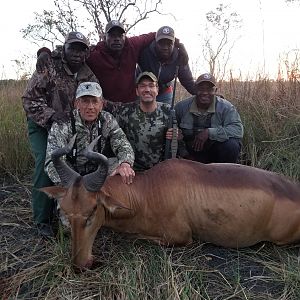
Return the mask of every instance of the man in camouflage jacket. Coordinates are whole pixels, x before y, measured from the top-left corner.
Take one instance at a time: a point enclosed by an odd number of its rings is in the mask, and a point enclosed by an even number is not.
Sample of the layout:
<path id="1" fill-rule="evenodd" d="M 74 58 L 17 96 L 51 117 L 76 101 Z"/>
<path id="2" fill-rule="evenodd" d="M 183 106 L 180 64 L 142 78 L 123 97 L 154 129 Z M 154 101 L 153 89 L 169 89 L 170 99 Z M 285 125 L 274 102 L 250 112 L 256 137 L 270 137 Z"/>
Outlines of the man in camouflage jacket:
<path id="1" fill-rule="evenodd" d="M 114 164 L 110 166 L 110 175 L 120 174 L 124 183 L 131 184 L 135 173 L 131 167 L 134 162 L 134 152 L 123 131 L 119 126 L 115 118 L 109 113 L 102 110 L 103 105 L 102 90 L 99 84 L 94 82 L 84 82 L 79 85 L 76 94 L 75 109 L 73 112 L 74 120 L 73 118 L 68 122 L 59 124 L 54 122 L 49 133 L 48 139 L 45 168 L 46 172 L 52 181 L 57 184 L 61 182 L 51 159 L 51 155 L 54 150 L 65 147 L 70 141 L 74 134 L 76 134 L 76 148 L 72 149 L 75 156 L 65 158 L 67 163 L 80 174 L 83 175 L 90 173 L 96 170 L 98 165 L 93 162 L 87 160 L 83 153 L 87 146 L 97 137 L 101 136 L 95 150 L 93 150 L 107 155 L 104 150 L 110 147 L 117 161 L 113 159 L 108 160 Z"/>
<path id="2" fill-rule="evenodd" d="M 120 126 L 125 133 L 135 153 L 135 161 L 133 167 L 135 171 L 143 171 L 148 169 L 163 160 L 164 156 L 165 144 L 165 139 L 172 139 L 173 133 L 173 128 L 168 129 L 168 125 L 171 112 L 171 108 L 169 104 L 162 103 L 156 101 L 156 97 L 158 94 L 158 82 L 156 76 L 151 72 L 143 72 L 138 77 L 136 81 L 136 92 L 139 97 L 139 103 L 128 103 L 124 104 L 118 103 L 106 102 L 105 109 L 111 112 L 116 118 Z"/>
<path id="3" fill-rule="evenodd" d="M 63 122 L 67 120 L 69 113 L 72 110 L 75 92 L 79 83 L 85 81 L 98 81 L 85 62 L 88 46 L 88 41 L 80 32 L 70 32 L 66 37 L 63 49 L 63 57 L 56 59 L 52 59 L 50 63 L 43 73 L 39 73 L 35 72 L 29 82 L 22 98 L 23 102 L 23 106 L 27 116 L 29 137 L 29 140 L 35 161 L 35 168 L 33 178 L 32 205 L 33 211 L 33 219 L 37 226 L 40 234 L 45 237 L 53 236 L 51 225 L 54 202 L 37 189 L 53 184 L 44 171 L 44 166 L 48 132 L 53 121 L 59 122 Z"/>

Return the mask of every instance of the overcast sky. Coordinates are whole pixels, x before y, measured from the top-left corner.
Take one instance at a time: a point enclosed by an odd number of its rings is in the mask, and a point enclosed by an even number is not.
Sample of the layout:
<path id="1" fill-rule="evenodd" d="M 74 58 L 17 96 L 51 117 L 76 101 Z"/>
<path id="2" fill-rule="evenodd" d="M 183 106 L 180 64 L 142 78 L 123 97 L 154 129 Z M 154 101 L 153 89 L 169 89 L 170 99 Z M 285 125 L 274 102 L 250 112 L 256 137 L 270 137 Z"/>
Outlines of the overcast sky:
<path id="1" fill-rule="evenodd" d="M 299 20 L 300 10 L 300 4 L 287 5 L 284 0 L 226 0 L 222 1 L 218 0 L 203 1 L 195 0 L 176 1 L 172 0 L 163 0 L 164 6 L 163 11 L 171 13 L 175 16 L 176 20 L 169 16 L 154 16 L 149 20 L 138 26 L 132 34 L 139 34 L 157 30 L 160 26 L 169 25 L 173 27 L 177 36 L 185 45 L 190 57 L 190 63 L 195 76 L 207 71 L 208 66 L 203 62 L 201 49 L 202 45 L 200 35 L 203 31 L 204 27 L 205 13 L 217 7 L 219 3 L 230 4 L 231 9 L 239 13 L 243 21 L 243 26 L 239 32 L 241 36 L 233 49 L 230 66 L 235 74 L 242 72 L 245 77 L 248 73 L 250 77 L 256 74 L 265 74 L 275 78 L 278 69 L 279 57 L 292 50 L 300 48 Z M 16 70 L 13 60 L 20 59 L 24 55 L 34 56 L 38 47 L 23 39 L 20 30 L 33 21 L 34 13 L 53 7 L 53 0 L 28 0 L 24 1 L 10 0 L 3 5 L 0 12 L 1 35 L 2 35 L 0 62 L 0 79 L 17 78 Z M 34 66 L 33 62 L 29 61 L 30 66 Z"/>

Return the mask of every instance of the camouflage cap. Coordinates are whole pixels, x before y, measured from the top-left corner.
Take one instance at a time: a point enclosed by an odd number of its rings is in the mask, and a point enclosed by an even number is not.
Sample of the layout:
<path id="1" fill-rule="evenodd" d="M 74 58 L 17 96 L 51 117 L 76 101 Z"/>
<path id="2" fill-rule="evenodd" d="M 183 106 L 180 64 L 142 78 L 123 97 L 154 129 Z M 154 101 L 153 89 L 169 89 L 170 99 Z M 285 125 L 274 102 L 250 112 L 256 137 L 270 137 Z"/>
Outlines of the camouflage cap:
<path id="1" fill-rule="evenodd" d="M 80 84 L 79 85 L 76 91 L 76 99 L 77 99 L 83 96 L 89 96 L 102 97 L 102 90 L 100 86 L 97 82 L 84 82 Z"/>
<path id="2" fill-rule="evenodd" d="M 141 80 L 143 77 L 147 77 L 151 79 L 154 82 L 158 82 L 157 77 L 151 72 L 143 72 L 141 73 L 140 73 L 136 79 L 136 84 L 138 84 Z"/>
<path id="3" fill-rule="evenodd" d="M 175 41 L 175 35 L 174 31 L 171 27 L 167 26 L 162 26 L 164 27 L 159 28 L 157 32 L 156 33 L 156 38 L 155 38 L 157 42 L 162 39 L 168 39 L 172 41 Z"/>
<path id="4" fill-rule="evenodd" d="M 212 77 L 212 75 L 208 73 L 203 73 L 205 74 L 200 75 L 197 79 L 195 83 L 197 85 L 203 82 L 209 82 L 213 84 L 214 86 L 216 85 L 216 81 L 214 77 L 213 75 Z"/>
<path id="5" fill-rule="evenodd" d="M 105 28 L 105 33 L 107 33 L 112 29 L 116 27 L 117 27 L 123 30 L 124 34 L 125 32 L 124 26 L 120 21 L 116 20 L 110 20 L 112 21 L 108 22 Z"/>
<path id="6" fill-rule="evenodd" d="M 71 43 L 78 42 L 84 44 L 87 48 L 89 47 L 89 43 L 87 39 L 82 33 L 78 32 L 69 32 L 65 38 L 65 43 Z"/>

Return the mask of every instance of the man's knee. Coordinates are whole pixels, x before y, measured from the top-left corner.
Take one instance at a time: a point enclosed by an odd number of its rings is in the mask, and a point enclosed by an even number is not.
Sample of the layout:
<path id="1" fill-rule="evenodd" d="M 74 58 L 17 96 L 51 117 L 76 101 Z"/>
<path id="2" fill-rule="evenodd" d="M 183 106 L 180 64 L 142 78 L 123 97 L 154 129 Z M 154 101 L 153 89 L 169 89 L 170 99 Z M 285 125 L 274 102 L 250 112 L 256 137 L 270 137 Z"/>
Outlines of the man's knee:
<path id="1" fill-rule="evenodd" d="M 220 143 L 217 144 L 216 150 L 216 162 L 227 163 L 236 163 L 240 160 L 239 159 L 241 148 L 241 142 L 239 139 L 231 138 L 230 139 L 224 142 Z"/>

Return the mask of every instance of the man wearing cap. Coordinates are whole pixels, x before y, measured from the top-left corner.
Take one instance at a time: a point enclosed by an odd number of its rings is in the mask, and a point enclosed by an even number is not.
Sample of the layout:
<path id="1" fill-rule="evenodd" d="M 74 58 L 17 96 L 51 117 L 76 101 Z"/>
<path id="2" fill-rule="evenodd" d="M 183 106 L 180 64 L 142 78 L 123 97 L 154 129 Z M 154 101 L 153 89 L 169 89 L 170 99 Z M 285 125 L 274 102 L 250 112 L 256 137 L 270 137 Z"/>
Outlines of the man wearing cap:
<path id="1" fill-rule="evenodd" d="M 29 81 L 25 91 L 22 97 L 24 109 L 26 113 L 28 124 L 29 141 L 35 161 L 35 168 L 33 178 L 32 205 L 33 211 L 33 219 L 38 229 L 39 234 L 46 237 L 53 235 L 50 224 L 52 219 L 53 201 L 37 189 L 51 185 L 50 180 L 44 171 L 45 154 L 46 150 L 48 130 L 50 129 L 52 122 L 65 122 L 68 118 L 70 112 L 73 108 L 73 102 L 78 84 L 85 81 L 97 81 L 95 76 L 85 62 L 88 46 L 88 42 L 81 32 L 70 32 L 66 37 L 63 47 L 63 51 L 62 56 L 52 59 L 50 65 L 49 63 L 43 73 L 35 72 Z"/>
<path id="2" fill-rule="evenodd" d="M 94 150 L 105 155 L 108 148 L 112 150 L 114 157 L 109 158 L 109 174 L 112 176 L 120 173 L 123 183 L 131 184 L 135 175 L 134 171 L 131 167 L 134 161 L 134 152 L 123 131 L 119 126 L 115 118 L 109 113 L 102 110 L 103 106 L 102 90 L 99 84 L 95 82 L 83 82 L 78 87 L 76 93 L 75 108 L 69 122 L 61 123 L 54 122 L 49 132 L 46 155 L 45 170 L 52 182 L 56 184 L 60 184 L 60 179 L 51 160 L 51 155 L 54 150 L 65 147 L 76 133 L 76 140 L 70 155 L 64 158 L 69 166 L 82 175 L 93 172 L 97 169 L 98 165 L 93 162 L 88 160 L 83 153 L 87 146 L 97 137 L 101 136 Z M 59 212 L 61 221 L 65 225 L 69 225 L 63 214 Z"/>
<path id="3" fill-rule="evenodd" d="M 127 38 L 123 24 L 117 20 L 110 20 L 105 27 L 105 33 L 104 40 L 97 43 L 97 45 L 91 48 L 87 63 L 96 76 L 103 90 L 103 96 L 104 98 L 114 102 L 123 102 L 123 103 L 135 101 L 136 96 L 135 89 L 135 74 L 136 66 L 140 52 L 155 38 L 155 32 Z M 41 48 L 38 52 L 37 71 L 42 72 L 49 59 L 50 50 L 46 48 Z M 52 53 L 52 57 L 54 55 L 60 56 L 60 53 Z"/>
<path id="4" fill-rule="evenodd" d="M 108 100 L 115 102 L 120 102 L 124 103 L 136 101 L 135 83 L 136 67 L 141 51 L 153 41 L 155 37 L 155 32 L 127 38 L 123 24 L 116 20 L 112 20 L 105 26 L 105 32 L 104 41 L 100 41 L 96 46 L 91 48 L 90 54 L 87 63 L 96 76 L 103 90 L 103 97 Z M 39 56 L 37 64 L 37 70 L 42 71 L 49 57 L 50 49 L 43 48 L 37 52 L 39 53 L 44 52 Z M 187 60 L 187 55 L 185 51 L 180 51 L 186 54 L 181 56 Z M 173 71 L 171 80 L 174 78 L 175 66 Z M 182 49 L 182 44 L 178 44 L 179 49 Z M 147 71 L 148 69 L 144 67 L 143 71 Z M 178 56 L 176 51 L 174 58 Z M 165 79 L 164 84 L 169 77 Z M 181 74 L 179 78 L 183 78 Z"/>
<path id="5" fill-rule="evenodd" d="M 144 171 L 150 168 L 164 159 L 165 141 L 167 139 L 172 139 L 173 133 L 173 128 L 168 129 L 168 125 L 171 112 L 171 108 L 169 104 L 159 102 L 155 101 L 158 94 L 158 82 L 156 76 L 150 72 L 143 72 L 136 78 L 136 94 L 140 99 L 139 103 L 128 103 L 124 104 L 120 103 L 115 103 L 106 101 L 105 110 L 111 111 L 113 115 L 115 115 L 117 120 L 127 137 L 135 153 L 135 159 L 133 167 L 135 171 Z"/>
<path id="6" fill-rule="evenodd" d="M 216 82 L 214 77 L 210 74 L 206 73 L 199 76 L 195 83 L 196 89 L 196 96 L 194 96 L 179 102 L 175 106 L 175 108 L 178 126 L 181 130 L 185 147 L 179 150 L 179 154 L 183 157 L 205 163 L 210 163 L 214 162 L 221 163 L 237 163 L 238 161 L 241 148 L 241 140 L 243 137 L 243 127 L 240 116 L 235 107 L 228 101 L 216 95 Z"/>
<path id="7" fill-rule="evenodd" d="M 134 154 L 132 148 L 123 131 L 119 126 L 115 118 L 108 112 L 102 110 L 103 106 L 102 90 L 99 84 L 94 82 L 84 82 L 79 85 L 76 94 L 75 106 L 76 108 L 73 112 L 74 119 L 70 119 L 67 123 L 53 123 L 48 138 L 46 163 L 45 164 L 45 169 L 51 180 L 56 184 L 61 182 L 58 175 L 51 160 L 51 153 L 58 148 L 62 148 L 68 144 L 73 136 L 76 134 L 76 142 L 70 157 L 66 158 L 67 163 L 80 174 L 83 175 L 90 173 L 96 170 L 98 165 L 91 161 L 87 160 L 83 153 L 87 146 L 97 137 L 101 136 L 96 147 L 98 152 L 107 156 L 106 149 L 111 148 L 114 155 L 117 159 L 109 159 L 110 163 L 110 174 L 121 174 L 124 183 L 131 184 L 135 174 L 131 167 L 134 161 Z"/>
<path id="8" fill-rule="evenodd" d="M 159 93 L 157 97 L 157 101 L 171 104 L 173 92 L 173 82 L 176 72 L 176 66 L 179 66 L 178 73 L 178 78 L 183 87 L 191 94 L 195 95 L 195 88 L 194 81 L 188 62 L 188 57 L 184 45 L 180 43 L 175 44 L 175 34 L 173 28 L 166 26 L 162 26 L 156 33 L 155 40 L 143 50 L 139 58 L 138 64 L 141 71 L 150 71 L 155 74 L 158 79 Z"/>

